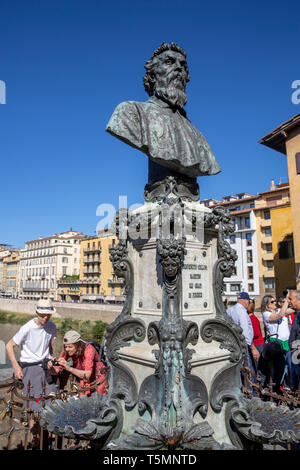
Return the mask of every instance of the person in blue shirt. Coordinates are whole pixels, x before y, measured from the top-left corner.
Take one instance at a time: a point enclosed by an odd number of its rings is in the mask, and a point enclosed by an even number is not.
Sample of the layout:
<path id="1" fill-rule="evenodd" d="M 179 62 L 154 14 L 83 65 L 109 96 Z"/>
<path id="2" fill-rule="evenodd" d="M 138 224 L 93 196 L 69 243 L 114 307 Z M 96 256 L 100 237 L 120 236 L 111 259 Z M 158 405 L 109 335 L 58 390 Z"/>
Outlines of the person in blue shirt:
<path id="1" fill-rule="evenodd" d="M 227 310 L 228 316 L 232 319 L 234 323 L 241 327 L 245 338 L 245 341 L 248 347 L 245 356 L 243 365 L 249 367 L 252 373 L 255 382 L 256 368 L 255 362 L 259 361 L 259 352 L 253 343 L 254 334 L 253 331 L 252 323 L 249 317 L 247 309 L 249 305 L 250 298 L 247 292 L 242 292 L 238 294 L 237 303 L 228 309 Z"/>

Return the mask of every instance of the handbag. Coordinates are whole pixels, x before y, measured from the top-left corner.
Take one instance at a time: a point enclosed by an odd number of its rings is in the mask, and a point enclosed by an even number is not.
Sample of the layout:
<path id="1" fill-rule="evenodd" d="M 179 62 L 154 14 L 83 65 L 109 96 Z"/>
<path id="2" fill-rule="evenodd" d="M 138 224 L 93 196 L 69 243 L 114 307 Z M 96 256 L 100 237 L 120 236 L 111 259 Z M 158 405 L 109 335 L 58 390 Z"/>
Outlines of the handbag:
<path id="1" fill-rule="evenodd" d="M 262 354 L 263 359 L 267 361 L 273 360 L 278 358 L 279 357 L 284 353 L 282 344 L 281 343 L 278 339 L 278 335 L 279 323 L 278 324 L 277 330 L 276 334 L 271 335 L 267 338 L 266 342 L 263 347 Z M 273 341 L 270 341 L 270 338 L 275 336 L 277 338 Z"/>

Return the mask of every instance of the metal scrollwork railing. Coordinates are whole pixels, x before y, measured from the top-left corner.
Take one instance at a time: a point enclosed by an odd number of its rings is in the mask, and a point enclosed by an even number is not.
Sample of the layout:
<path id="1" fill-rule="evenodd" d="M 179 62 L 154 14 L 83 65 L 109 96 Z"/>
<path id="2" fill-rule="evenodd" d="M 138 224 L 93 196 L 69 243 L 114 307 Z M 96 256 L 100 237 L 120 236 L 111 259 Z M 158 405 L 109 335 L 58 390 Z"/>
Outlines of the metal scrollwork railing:
<path id="1" fill-rule="evenodd" d="M 33 447 L 29 442 L 30 428 L 29 423 L 32 418 L 38 424 L 40 420 L 40 412 L 30 410 L 30 402 L 41 403 L 41 410 L 45 407 L 47 402 L 57 400 L 65 402 L 72 396 L 80 396 L 89 393 L 96 392 L 97 388 L 107 380 L 105 373 L 101 378 L 96 380 L 87 386 L 86 378 L 82 387 L 70 377 L 62 390 L 59 386 L 56 393 L 45 394 L 46 382 L 42 382 L 42 394 L 38 397 L 31 396 L 31 385 L 29 380 L 25 391 L 23 382 L 13 377 L 5 382 L 0 383 L 0 449 L 5 449 L 10 450 L 14 448 L 12 442 L 13 433 L 17 431 L 21 433 L 17 440 L 21 441 L 17 446 L 23 450 L 28 450 Z M 69 448 L 87 448 L 88 444 L 86 441 L 79 441 L 75 442 L 69 439 L 65 439 L 58 436 L 51 438 L 48 432 L 41 428 L 39 447 L 40 450 L 57 450 Z"/>

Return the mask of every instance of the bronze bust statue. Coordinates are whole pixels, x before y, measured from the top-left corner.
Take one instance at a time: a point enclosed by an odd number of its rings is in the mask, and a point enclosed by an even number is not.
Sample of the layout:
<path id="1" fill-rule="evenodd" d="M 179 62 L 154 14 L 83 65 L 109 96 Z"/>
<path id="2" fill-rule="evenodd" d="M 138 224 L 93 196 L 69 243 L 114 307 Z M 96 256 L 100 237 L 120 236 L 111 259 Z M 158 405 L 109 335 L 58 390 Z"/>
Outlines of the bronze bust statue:
<path id="1" fill-rule="evenodd" d="M 163 43 L 153 54 L 151 58 L 145 65 L 144 86 L 150 97 L 148 101 L 144 102 L 126 101 L 117 106 L 107 125 L 106 130 L 114 136 L 147 154 L 149 158 L 149 183 L 153 183 L 170 175 L 177 176 L 182 180 L 196 181 L 197 176 L 218 174 L 221 170 L 205 137 L 189 121 L 183 108 L 187 102 L 186 93 L 186 84 L 190 79 L 186 58 L 186 54 L 181 47 L 172 42 L 169 44 Z"/>

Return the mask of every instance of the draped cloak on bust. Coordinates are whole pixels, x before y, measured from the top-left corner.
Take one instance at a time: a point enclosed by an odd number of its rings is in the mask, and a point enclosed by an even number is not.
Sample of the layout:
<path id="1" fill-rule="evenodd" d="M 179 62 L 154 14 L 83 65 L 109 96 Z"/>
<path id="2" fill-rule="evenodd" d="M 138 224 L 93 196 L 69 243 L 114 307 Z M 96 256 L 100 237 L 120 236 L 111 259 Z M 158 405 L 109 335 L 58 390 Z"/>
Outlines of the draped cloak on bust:
<path id="1" fill-rule="evenodd" d="M 146 102 L 125 101 L 117 106 L 106 127 L 106 131 L 133 147 L 138 149 L 148 155 L 151 160 L 174 171 L 191 178 L 196 178 L 203 175 L 211 175 L 219 173 L 221 170 L 206 139 L 191 123 L 186 117 L 185 110 L 178 108 L 173 108 L 167 103 L 153 96 Z"/>

